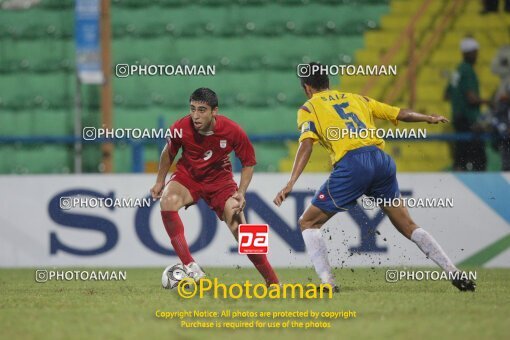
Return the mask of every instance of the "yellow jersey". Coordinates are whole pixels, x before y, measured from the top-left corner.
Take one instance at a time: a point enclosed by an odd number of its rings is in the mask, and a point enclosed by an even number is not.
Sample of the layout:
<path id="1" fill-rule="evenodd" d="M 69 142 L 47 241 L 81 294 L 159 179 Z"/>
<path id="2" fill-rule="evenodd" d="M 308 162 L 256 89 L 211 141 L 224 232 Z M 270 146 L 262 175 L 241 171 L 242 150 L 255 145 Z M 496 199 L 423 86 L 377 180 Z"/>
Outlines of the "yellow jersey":
<path id="1" fill-rule="evenodd" d="M 299 143 L 307 138 L 313 139 L 314 143 L 318 142 L 328 150 L 333 165 L 339 161 L 347 152 L 361 147 L 373 145 L 383 149 L 385 142 L 374 133 L 365 133 L 376 130 L 374 117 L 390 121 L 397 125 L 397 117 L 400 109 L 377 101 L 371 98 L 355 94 L 342 92 L 335 90 L 326 90 L 314 94 L 311 99 L 305 102 L 298 111 L 297 118 L 298 128 L 301 132 Z"/>

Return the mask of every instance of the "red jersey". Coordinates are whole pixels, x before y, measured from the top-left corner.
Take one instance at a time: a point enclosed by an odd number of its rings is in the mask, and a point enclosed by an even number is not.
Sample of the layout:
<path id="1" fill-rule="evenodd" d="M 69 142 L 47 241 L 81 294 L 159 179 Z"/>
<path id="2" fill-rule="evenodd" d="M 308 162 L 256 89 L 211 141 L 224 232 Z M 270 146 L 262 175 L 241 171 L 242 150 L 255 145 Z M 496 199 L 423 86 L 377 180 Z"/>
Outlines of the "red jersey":
<path id="1" fill-rule="evenodd" d="M 176 129 L 182 131 L 182 137 L 177 136 L 174 132 L 173 137 L 167 141 L 170 158 L 173 160 L 181 146 L 183 148 L 182 154 L 177 164 L 177 171 L 180 168 L 190 174 L 195 181 L 204 182 L 211 182 L 233 177 L 232 166 L 229 157 L 229 155 L 233 150 L 243 166 L 254 166 L 256 162 L 254 149 L 246 134 L 238 124 L 224 116 L 219 115 L 215 115 L 216 122 L 212 134 L 208 135 L 201 134 L 194 128 L 191 116 L 187 115 L 174 123 L 170 128 L 173 133 Z"/>

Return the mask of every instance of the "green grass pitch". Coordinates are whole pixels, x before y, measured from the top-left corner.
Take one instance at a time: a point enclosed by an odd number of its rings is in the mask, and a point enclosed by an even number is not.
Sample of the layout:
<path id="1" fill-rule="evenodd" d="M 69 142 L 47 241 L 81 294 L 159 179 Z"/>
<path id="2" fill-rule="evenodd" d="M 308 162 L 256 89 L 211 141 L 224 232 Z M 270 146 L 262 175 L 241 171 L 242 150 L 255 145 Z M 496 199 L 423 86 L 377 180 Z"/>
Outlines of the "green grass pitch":
<path id="1" fill-rule="evenodd" d="M 293 339 L 313 336 L 322 339 L 508 339 L 510 320 L 510 269 L 477 269 L 477 291 L 473 293 L 461 293 L 448 282 L 406 281 L 395 283 L 385 283 L 385 268 L 367 269 L 336 269 L 336 276 L 343 290 L 332 299 L 320 300 L 291 299 L 285 300 L 215 299 L 211 296 L 186 300 L 178 296 L 176 292 L 162 289 L 159 282 L 163 268 L 127 268 L 127 280 L 104 282 L 58 281 L 35 283 L 34 269 L 0 269 L 0 337 L 4 339 L 153 339 L 224 339 L 237 336 L 241 339 Z M 156 318 L 155 311 L 203 310 L 220 311 L 225 309 L 259 311 L 333 311 L 352 310 L 357 312 L 357 318 L 333 320 L 329 329 L 239 329 L 234 331 L 227 329 L 197 329 L 181 328 L 179 320 Z M 223 283 L 262 282 L 254 269 L 206 268 L 210 277 L 216 277 Z M 316 281 L 314 271 L 309 268 L 296 269 L 277 269 L 281 281 L 291 283 Z M 236 321 L 252 321 L 248 318 Z"/>

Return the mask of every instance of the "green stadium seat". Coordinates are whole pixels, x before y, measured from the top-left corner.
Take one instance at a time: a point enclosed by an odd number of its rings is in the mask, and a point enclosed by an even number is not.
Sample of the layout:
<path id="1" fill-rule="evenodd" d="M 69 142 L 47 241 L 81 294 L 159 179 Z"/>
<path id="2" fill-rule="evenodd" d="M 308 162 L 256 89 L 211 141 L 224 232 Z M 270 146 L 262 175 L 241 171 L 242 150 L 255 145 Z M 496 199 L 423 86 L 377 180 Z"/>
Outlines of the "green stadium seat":
<path id="1" fill-rule="evenodd" d="M 169 110 L 153 108 L 149 110 L 141 110 L 120 108 L 115 111 L 114 120 L 114 126 L 117 128 L 142 128 L 153 129 L 158 128 L 159 118 L 161 117 L 165 120 L 164 128 L 168 127 L 171 123 L 188 112 L 186 111 L 180 114 L 171 114 Z"/>
<path id="2" fill-rule="evenodd" d="M 192 4 L 192 0 L 159 0 L 159 4 L 162 6 L 175 7 L 182 6 L 186 6 Z"/>
<path id="3" fill-rule="evenodd" d="M 32 134 L 37 135 L 59 136 L 66 135 L 74 135 L 74 110 L 52 110 L 50 111 L 39 110 L 31 112 L 32 118 Z"/>
<path id="4" fill-rule="evenodd" d="M 157 1 L 151 0 L 113 0 L 112 3 L 116 8 L 119 7 L 125 7 L 138 9 L 139 8 L 143 8 L 144 9 L 157 3 Z"/>
<path id="5" fill-rule="evenodd" d="M 136 108 L 148 107 L 151 103 L 150 90 L 146 85 L 152 80 L 148 77 L 142 77 L 133 76 L 125 78 L 119 78 L 115 79 L 113 86 L 115 90 L 114 97 L 113 99 L 115 104 L 122 107 L 138 107 Z"/>
<path id="6" fill-rule="evenodd" d="M 74 75 L 70 75 L 65 73 L 54 73 L 50 74 L 40 74 L 33 76 L 23 74 L 22 76 L 16 76 L 16 80 L 12 79 L 13 82 L 18 82 L 20 85 L 18 88 L 18 94 L 25 100 L 29 107 L 37 107 L 49 109 L 51 108 L 55 109 L 58 108 L 71 109 L 73 106 L 75 87 Z M 26 85 L 21 85 L 24 81 Z M 27 86 L 31 90 L 27 91 Z M 12 77 L 9 75 L 5 77 Z"/>
<path id="7" fill-rule="evenodd" d="M 132 148 L 128 144 L 124 143 L 116 144 L 114 155 L 114 166 L 115 172 L 125 173 L 126 172 L 131 172 L 132 168 Z M 98 162 L 101 160 L 97 160 Z"/>
<path id="8" fill-rule="evenodd" d="M 14 38 L 29 39 L 33 39 L 49 37 L 58 38 L 68 38 L 72 36 L 74 32 L 74 16 L 72 12 L 64 11 L 55 11 L 37 7 L 32 9 L 24 11 L 0 11 L 0 25 L 5 34 Z"/>
<path id="9" fill-rule="evenodd" d="M 298 107 L 292 108 L 285 107 L 269 108 L 228 108 L 222 109 L 221 106 L 219 112 L 232 119 L 245 129 L 250 134 L 292 133 L 297 132 L 297 111 Z"/>
<path id="10" fill-rule="evenodd" d="M 15 147 L 12 145 L 0 145 L 0 173 L 4 174 L 8 174 L 13 172 L 14 168 L 13 166 L 14 162 L 13 160 L 15 153 Z"/>
<path id="11" fill-rule="evenodd" d="M 146 40 L 130 38 L 125 38 L 123 39 L 118 39 L 113 41 L 112 46 L 113 53 L 112 58 L 115 64 L 124 64 L 122 63 L 135 64 L 137 63 L 142 64 L 176 64 L 180 63 L 181 59 L 175 51 L 175 41 L 167 39 L 161 38 Z"/>
<path id="12" fill-rule="evenodd" d="M 28 136 L 32 134 L 33 128 L 32 118 L 32 114 L 22 111 L 9 111 L 3 110 L 0 114 L 0 135 L 5 136 Z"/>
<path id="13" fill-rule="evenodd" d="M 73 134 L 74 113 L 71 111 L 59 111 L 53 110 L 49 111 L 41 110 L 26 110 L 24 111 L 5 111 L 0 114 L 0 135 L 19 136 L 44 135 L 47 136 L 60 136 Z"/>
<path id="14" fill-rule="evenodd" d="M 285 6 L 296 6 L 308 4 L 311 1 L 307 0 L 277 0 L 277 3 L 282 5 Z"/>
<path id="15" fill-rule="evenodd" d="M 56 10 L 71 9 L 74 7 L 75 1 L 73 0 L 41 0 L 39 6 L 44 8 Z"/>
<path id="16" fill-rule="evenodd" d="M 43 73 L 68 71 L 74 68 L 75 51 L 73 43 L 70 41 L 50 39 L 43 39 L 14 41 L 16 40 L 7 39 L 1 43 L 4 48 L 0 54 L 0 65 L 0 69 L 4 69 L 4 73 L 15 72 L 39 72 Z"/>
<path id="17" fill-rule="evenodd" d="M 202 6 L 206 6 L 217 7 L 231 5 L 233 1 L 229 0 L 196 0 L 196 4 Z"/>
<path id="18" fill-rule="evenodd" d="M 127 35 L 149 37 L 157 37 L 169 34 L 174 36 L 195 37 L 206 35 L 229 36 L 259 35 L 268 36 L 280 36 L 287 33 L 311 35 L 329 33 L 358 34 L 368 29 L 377 27 L 379 16 L 388 6 L 379 5 L 362 7 L 352 6 L 342 6 L 336 11 L 329 5 L 313 5 L 314 17 L 320 17 L 321 21 L 310 19 L 309 12 L 301 6 L 294 6 L 283 9 L 281 5 L 270 3 L 260 6 L 266 1 L 256 1 L 259 6 L 219 6 L 201 7 L 199 11 L 195 11 L 190 22 L 189 7 L 177 7 L 170 11 L 166 11 L 154 6 L 137 10 L 127 7 L 116 8 L 112 16 L 114 37 L 121 37 Z M 144 19 L 151 17 L 150 22 Z"/>
<path id="19" fill-rule="evenodd" d="M 37 145 L 35 146 L 31 146 L 15 147 L 12 168 L 17 173 L 53 173 L 70 172 L 72 159 L 71 149 L 67 146 L 47 145 Z"/>

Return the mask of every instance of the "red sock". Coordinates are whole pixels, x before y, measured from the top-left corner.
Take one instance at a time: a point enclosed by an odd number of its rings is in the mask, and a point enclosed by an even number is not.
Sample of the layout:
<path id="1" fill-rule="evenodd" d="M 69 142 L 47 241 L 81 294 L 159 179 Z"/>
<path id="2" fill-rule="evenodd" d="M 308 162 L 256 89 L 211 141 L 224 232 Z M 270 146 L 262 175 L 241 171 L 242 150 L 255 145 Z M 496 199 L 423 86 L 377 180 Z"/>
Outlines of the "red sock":
<path id="1" fill-rule="evenodd" d="M 194 261 L 191 255 L 184 233 L 184 227 L 180 218 L 177 211 L 161 211 L 162 218 L 166 231 L 170 238 L 174 250 L 179 257 L 182 263 L 186 265 Z"/>
<path id="2" fill-rule="evenodd" d="M 256 268 L 265 279 L 267 285 L 274 284 L 278 284 L 279 281 L 276 274 L 267 259 L 266 255 L 260 254 L 249 254 L 247 255 L 250 260 L 255 266 Z"/>

